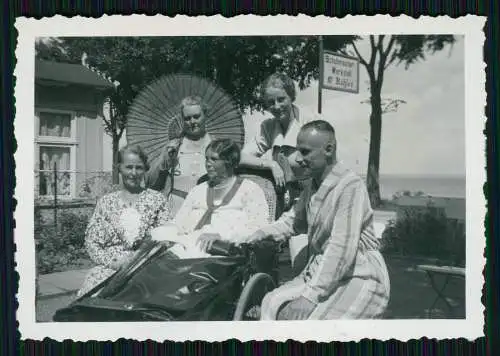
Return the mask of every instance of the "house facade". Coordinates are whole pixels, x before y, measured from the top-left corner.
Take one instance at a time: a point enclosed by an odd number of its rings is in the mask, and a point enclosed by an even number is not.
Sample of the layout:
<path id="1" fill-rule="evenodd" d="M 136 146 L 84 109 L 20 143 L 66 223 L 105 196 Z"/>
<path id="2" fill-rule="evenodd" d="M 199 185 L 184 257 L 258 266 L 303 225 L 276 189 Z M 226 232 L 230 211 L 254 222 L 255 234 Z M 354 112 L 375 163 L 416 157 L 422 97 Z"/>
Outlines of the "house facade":
<path id="1" fill-rule="evenodd" d="M 94 177 L 110 174 L 112 167 L 112 147 L 110 139 L 104 130 L 103 107 L 109 92 L 114 84 L 82 65 L 37 60 L 35 66 L 35 101 L 34 124 L 35 140 L 34 144 L 35 164 L 35 200 L 50 200 L 57 196 L 62 202 L 82 198 L 82 188 L 88 180 Z"/>

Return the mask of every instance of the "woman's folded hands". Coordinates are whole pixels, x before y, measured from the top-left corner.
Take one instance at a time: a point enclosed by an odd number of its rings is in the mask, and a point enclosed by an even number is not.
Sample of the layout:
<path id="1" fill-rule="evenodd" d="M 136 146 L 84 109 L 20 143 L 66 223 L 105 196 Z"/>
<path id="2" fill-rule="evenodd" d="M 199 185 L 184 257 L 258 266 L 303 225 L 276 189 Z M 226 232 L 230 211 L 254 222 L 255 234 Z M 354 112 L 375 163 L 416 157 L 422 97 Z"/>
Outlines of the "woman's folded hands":
<path id="1" fill-rule="evenodd" d="M 136 256 L 136 252 L 125 252 L 124 254 L 118 257 L 113 258 L 110 262 L 108 267 L 116 271 L 127 264 Z"/>

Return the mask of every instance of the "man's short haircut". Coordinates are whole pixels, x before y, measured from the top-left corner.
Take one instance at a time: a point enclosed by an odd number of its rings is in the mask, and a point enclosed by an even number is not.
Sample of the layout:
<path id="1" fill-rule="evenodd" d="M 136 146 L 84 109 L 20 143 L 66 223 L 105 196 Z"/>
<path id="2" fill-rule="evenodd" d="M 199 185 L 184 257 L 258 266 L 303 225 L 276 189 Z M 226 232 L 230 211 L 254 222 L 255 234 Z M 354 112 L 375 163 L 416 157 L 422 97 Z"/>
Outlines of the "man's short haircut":
<path id="1" fill-rule="evenodd" d="M 300 132 L 304 132 L 309 130 L 313 130 L 313 129 L 327 134 L 330 135 L 333 141 L 336 142 L 335 130 L 334 129 L 332 125 L 326 121 L 322 120 L 314 120 L 303 125 L 300 131 Z"/>
<path id="2" fill-rule="evenodd" d="M 195 105 L 200 106 L 202 111 L 204 115 L 207 115 L 208 109 L 207 105 L 203 102 L 202 98 L 198 96 L 188 96 L 181 100 L 180 108 L 181 112 L 181 116 L 183 116 L 183 111 L 186 106 L 193 106 Z"/>

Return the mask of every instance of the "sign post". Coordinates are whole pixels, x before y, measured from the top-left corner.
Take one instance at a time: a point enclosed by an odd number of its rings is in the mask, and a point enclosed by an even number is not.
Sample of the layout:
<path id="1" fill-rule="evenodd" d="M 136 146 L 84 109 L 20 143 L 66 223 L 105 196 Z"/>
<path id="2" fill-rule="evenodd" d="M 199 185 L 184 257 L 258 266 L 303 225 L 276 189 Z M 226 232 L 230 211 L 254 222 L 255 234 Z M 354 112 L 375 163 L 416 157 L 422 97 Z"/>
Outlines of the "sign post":
<path id="1" fill-rule="evenodd" d="M 323 47 L 323 39 L 321 35 L 320 35 L 318 40 L 319 42 L 319 55 L 320 53 L 319 60 L 319 71 L 318 92 L 318 113 L 321 114 L 322 112 L 322 89 L 324 64 L 323 63 L 323 52 L 324 54 Z"/>
<path id="2" fill-rule="evenodd" d="M 319 36 L 319 72 L 318 95 L 318 113 L 321 114 L 322 108 L 322 89 L 326 89 L 359 94 L 359 60 L 358 58 L 342 55 L 329 51 L 325 51 L 323 48 L 323 41 L 322 36 Z"/>

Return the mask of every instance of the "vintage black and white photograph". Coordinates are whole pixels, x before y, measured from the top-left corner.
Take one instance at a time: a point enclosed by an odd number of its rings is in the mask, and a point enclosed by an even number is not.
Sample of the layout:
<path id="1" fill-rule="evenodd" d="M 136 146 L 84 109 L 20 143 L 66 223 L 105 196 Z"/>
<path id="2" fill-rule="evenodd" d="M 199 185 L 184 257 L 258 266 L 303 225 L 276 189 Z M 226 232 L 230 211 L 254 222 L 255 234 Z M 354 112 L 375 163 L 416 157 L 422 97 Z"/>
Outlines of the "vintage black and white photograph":
<path id="1" fill-rule="evenodd" d="M 111 19 L 80 19 L 82 27 L 71 27 L 77 19 L 51 19 L 55 23 L 44 29 L 34 20 L 25 22 L 25 38 L 20 26 L 16 127 L 17 149 L 17 262 L 20 273 L 20 327 L 29 335 L 85 339 L 142 338 L 213 339 L 202 332 L 190 333 L 190 325 L 211 325 L 215 340 L 234 337 L 295 339 L 373 337 L 471 336 L 483 332 L 481 297 L 484 238 L 484 145 L 482 135 L 485 98 L 480 19 L 405 19 L 391 18 L 392 26 L 377 27 L 373 18 L 359 29 L 360 20 L 326 25 L 331 19 L 279 17 L 266 22 L 270 27 L 243 33 L 251 19 L 206 19 L 183 33 L 177 26 L 181 18 L 152 21 L 175 31 L 147 29 L 148 18 L 138 16 L 129 26 L 118 16 L 112 25 Z M 205 30 L 210 23 L 222 25 L 211 33 Z M 140 336 L 132 330 L 146 324 Z M 313 326 L 331 331 L 307 331 Z M 298 28 L 311 23 L 306 33 Z M 91 332 L 88 325 L 101 325 Z"/>

